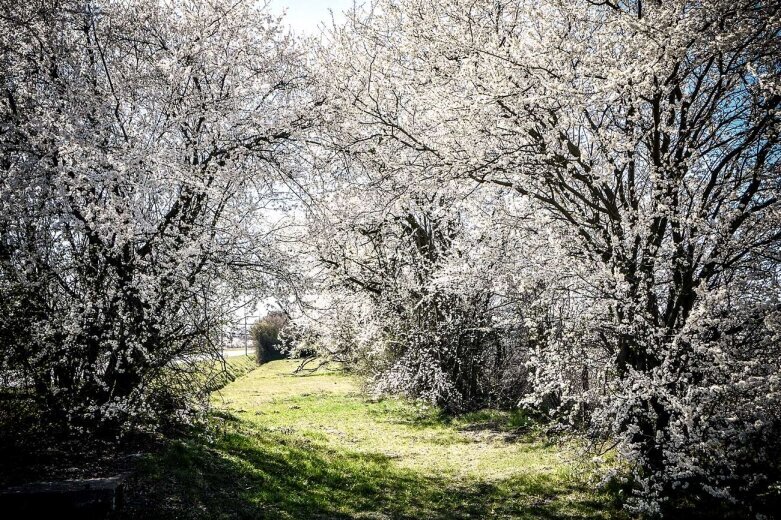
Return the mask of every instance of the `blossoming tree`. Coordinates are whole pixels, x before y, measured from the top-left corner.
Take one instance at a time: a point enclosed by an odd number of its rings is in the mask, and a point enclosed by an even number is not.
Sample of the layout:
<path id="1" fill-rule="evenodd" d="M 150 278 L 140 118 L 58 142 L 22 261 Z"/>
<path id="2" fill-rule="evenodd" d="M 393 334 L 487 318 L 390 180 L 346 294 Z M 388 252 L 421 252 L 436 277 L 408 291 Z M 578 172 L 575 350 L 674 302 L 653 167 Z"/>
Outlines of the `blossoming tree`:
<path id="1" fill-rule="evenodd" d="M 779 53 L 781 20 L 777 3 L 761 1 L 542 1 L 378 1 L 355 13 L 344 27 L 335 27 L 322 54 L 330 73 L 322 81 L 341 118 L 342 145 L 355 156 L 371 157 L 379 170 L 401 179 L 438 179 L 445 185 L 492 186 L 535 207 L 541 227 L 517 247 L 537 251 L 538 273 L 518 269 L 517 274 L 541 282 L 537 303 L 560 308 L 553 321 L 549 312 L 541 313 L 543 338 L 532 345 L 535 392 L 528 401 L 555 403 L 563 416 L 587 422 L 597 438 L 613 439 L 634 470 L 635 507 L 658 513 L 679 490 L 735 500 L 750 496 L 777 477 L 778 467 L 768 463 L 778 451 L 779 405 L 779 251 L 780 239 Z"/>
<path id="2" fill-rule="evenodd" d="M 268 239 L 262 211 L 274 204 L 285 167 L 285 151 L 298 129 L 309 125 L 300 93 L 299 52 L 274 18 L 249 2 L 73 2 L 66 0 L 40 6 L 26 3 L 6 3 L 0 22 L 2 97 L 0 104 L 0 327 L 2 370 L 17 384 L 28 386 L 50 422 L 113 434 L 140 424 L 153 425 L 191 411 L 203 379 L 189 377 L 198 361 L 217 354 L 216 337 L 237 287 L 262 286 L 270 275 L 282 274 L 280 254 Z"/>

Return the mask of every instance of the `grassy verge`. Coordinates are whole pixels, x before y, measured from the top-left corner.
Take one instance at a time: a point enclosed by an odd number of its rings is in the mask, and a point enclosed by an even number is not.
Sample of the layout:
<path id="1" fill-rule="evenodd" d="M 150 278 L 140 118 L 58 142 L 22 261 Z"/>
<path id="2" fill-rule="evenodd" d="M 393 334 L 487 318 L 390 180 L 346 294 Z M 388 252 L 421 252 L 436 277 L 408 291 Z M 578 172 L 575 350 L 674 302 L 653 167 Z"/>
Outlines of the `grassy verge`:
<path id="1" fill-rule="evenodd" d="M 215 372 L 214 377 L 206 382 L 213 391 L 218 391 L 228 384 L 247 374 L 257 367 L 254 355 L 247 355 L 245 356 L 239 356 L 224 358 L 224 365 L 222 361 L 208 362 L 214 364 L 213 371 L 209 371 L 209 373 Z"/>
<path id="2" fill-rule="evenodd" d="M 436 409 L 401 399 L 371 400 L 360 394 L 356 381 L 338 372 L 324 371 L 302 376 L 291 375 L 295 363 L 278 360 L 256 369 L 214 394 L 214 426 L 202 437 L 172 444 L 142 463 L 138 476 L 131 485 L 127 517 L 198 518 L 521 518 L 621 518 L 607 494 L 597 491 L 591 469 L 578 462 L 570 443 L 550 443 L 521 415 L 488 410 L 452 419 L 442 416 Z"/>

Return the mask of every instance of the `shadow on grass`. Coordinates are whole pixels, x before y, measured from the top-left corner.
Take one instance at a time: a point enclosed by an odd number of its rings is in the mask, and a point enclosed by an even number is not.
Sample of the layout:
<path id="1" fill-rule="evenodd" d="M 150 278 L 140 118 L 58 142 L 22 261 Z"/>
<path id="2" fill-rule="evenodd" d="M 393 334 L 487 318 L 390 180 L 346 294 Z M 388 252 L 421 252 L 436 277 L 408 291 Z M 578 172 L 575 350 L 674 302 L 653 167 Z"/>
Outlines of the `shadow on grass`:
<path id="1" fill-rule="evenodd" d="M 400 424 L 417 429 L 425 429 L 433 427 L 451 427 L 461 431 L 503 433 L 508 435 L 508 439 L 518 438 L 522 434 L 529 432 L 533 427 L 542 424 L 539 417 L 531 417 L 525 410 L 509 410 L 485 409 L 459 414 L 448 413 L 438 407 L 424 406 L 418 408 L 398 407 L 392 411 L 394 419 L 386 421 L 396 424 Z M 385 416 L 387 411 L 381 408 L 372 412 L 376 415 Z M 377 402 L 381 405 L 385 402 L 381 400 Z"/>
<path id="2" fill-rule="evenodd" d="M 380 454 L 335 450 L 301 436 L 259 429 L 234 418 L 228 418 L 210 445 L 202 438 L 175 442 L 141 464 L 128 489 L 128 503 L 121 518 L 298 518 L 435 519 L 501 518 L 537 519 L 605 517 L 605 503 L 577 502 L 560 497 L 574 490 L 558 488 L 559 484 L 539 475 L 531 479 L 515 478 L 510 481 L 453 483 L 431 478 L 397 466 L 387 457 Z"/>

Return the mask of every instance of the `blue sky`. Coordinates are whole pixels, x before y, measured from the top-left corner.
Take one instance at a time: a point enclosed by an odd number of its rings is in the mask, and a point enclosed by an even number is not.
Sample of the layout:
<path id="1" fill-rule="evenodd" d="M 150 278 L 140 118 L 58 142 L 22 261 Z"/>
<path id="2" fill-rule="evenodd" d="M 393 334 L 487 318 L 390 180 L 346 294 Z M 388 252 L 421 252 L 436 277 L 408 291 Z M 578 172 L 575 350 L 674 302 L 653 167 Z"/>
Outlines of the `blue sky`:
<path id="1" fill-rule="evenodd" d="M 289 25 L 298 33 L 315 34 L 318 29 L 318 24 L 323 21 L 330 22 L 330 18 L 329 9 L 333 10 L 335 19 L 338 21 L 342 19 L 341 14 L 342 11 L 349 8 L 353 5 L 353 0 L 271 0 L 271 10 L 278 13 L 287 7 L 287 18 L 285 23 Z"/>

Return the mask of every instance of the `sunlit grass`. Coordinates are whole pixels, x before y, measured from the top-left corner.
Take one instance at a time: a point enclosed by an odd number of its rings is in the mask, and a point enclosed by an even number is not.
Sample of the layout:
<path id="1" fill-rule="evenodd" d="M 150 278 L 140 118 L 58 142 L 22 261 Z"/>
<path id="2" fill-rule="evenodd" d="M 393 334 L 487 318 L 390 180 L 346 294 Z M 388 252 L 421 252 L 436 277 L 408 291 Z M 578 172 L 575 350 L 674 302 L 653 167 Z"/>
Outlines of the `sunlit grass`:
<path id="1" fill-rule="evenodd" d="M 402 399 L 371 399 L 362 394 L 358 382 L 341 372 L 323 370 L 307 375 L 291 375 L 296 363 L 281 360 L 260 367 L 214 394 L 215 415 L 209 442 L 197 439 L 177 443 L 143 465 L 142 482 L 156 499 L 149 499 L 141 506 L 157 516 L 201 518 L 619 518 L 608 494 L 598 491 L 591 470 L 577 458 L 571 444 L 549 441 L 520 413 L 485 411 L 450 419 L 437 409 Z"/>

